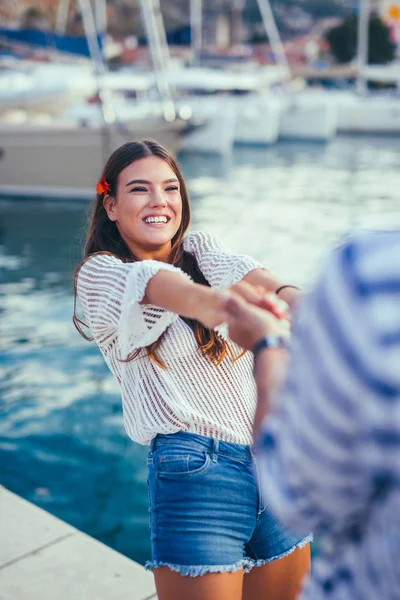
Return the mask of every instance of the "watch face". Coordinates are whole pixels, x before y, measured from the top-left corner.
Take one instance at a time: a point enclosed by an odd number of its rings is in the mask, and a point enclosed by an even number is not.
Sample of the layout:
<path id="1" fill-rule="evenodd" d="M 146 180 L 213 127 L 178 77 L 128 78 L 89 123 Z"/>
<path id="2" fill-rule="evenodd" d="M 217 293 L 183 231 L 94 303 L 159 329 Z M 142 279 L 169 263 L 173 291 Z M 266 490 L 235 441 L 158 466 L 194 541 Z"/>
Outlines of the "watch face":
<path id="1" fill-rule="evenodd" d="M 288 344 L 287 339 L 283 336 L 272 334 L 270 334 L 261 339 L 254 345 L 253 352 L 255 356 L 264 348 L 287 348 Z"/>
<path id="2" fill-rule="evenodd" d="M 271 339 L 271 347 L 277 347 L 281 345 L 282 345 L 282 343 L 281 339 L 275 336 Z"/>
<path id="3" fill-rule="evenodd" d="M 284 345 L 284 341 L 283 337 L 273 334 L 271 334 L 266 336 L 264 341 L 264 345 L 269 348 L 283 347 Z"/>

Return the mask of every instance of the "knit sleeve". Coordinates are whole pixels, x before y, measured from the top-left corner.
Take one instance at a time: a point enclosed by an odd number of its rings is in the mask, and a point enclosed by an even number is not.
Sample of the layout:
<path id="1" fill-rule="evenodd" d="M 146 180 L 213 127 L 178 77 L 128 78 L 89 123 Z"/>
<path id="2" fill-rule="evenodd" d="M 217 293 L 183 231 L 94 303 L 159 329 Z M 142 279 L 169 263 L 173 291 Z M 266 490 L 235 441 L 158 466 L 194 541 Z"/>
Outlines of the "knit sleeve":
<path id="1" fill-rule="evenodd" d="M 181 270 L 168 264 L 153 260 L 145 260 L 132 263 L 125 263 L 113 256 L 105 254 L 98 254 L 88 259 L 79 270 L 77 282 L 77 294 L 81 302 L 86 322 L 96 342 L 104 348 L 116 339 L 121 356 L 126 356 L 133 351 L 146 346 L 156 341 L 169 325 L 177 319 L 179 315 L 156 306 L 148 304 L 140 304 L 145 295 L 147 284 L 154 275 L 161 270 L 178 272 L 188 278 Z"/>
<path id="2" fill-rule="evenodd" d="M 184 244 L 184 249 L 194 255 L 201 271 L 211 286 L 220 289 L 231 286 L 239 281 L 252 270 L 264 267 L 259 262 L 244 254 L 234 254 L 226 251 L 223 247 L 222 243 L 212 235 L 204 232 L 192 232 L 185 237 Z"/>

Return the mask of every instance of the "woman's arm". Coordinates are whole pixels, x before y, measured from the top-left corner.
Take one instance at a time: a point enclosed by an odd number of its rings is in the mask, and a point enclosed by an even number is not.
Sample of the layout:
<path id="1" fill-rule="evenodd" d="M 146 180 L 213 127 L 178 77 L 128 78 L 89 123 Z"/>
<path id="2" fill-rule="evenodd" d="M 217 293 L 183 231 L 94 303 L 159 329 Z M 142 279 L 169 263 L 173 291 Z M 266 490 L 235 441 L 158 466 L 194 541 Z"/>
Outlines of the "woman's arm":
<path id="1" fill-rule="evenodd" d="M 195 319 L 202 323 L 207 327 L 213 328 L 222 323 L 226 320 L 227 316 L 225 305 L 222 295 L 218 292 L 207 286 L 191 282 L 179 273 L 175 273 L 167 271 L 159 271 L 150 280 L 147 285 L 145 296 L 142 301 L 142 304 L 152 304 L 182 316 Z"/>
<path id="2" fill-rule="evenodd" d="M 201 284 L 193 283 L 181 274 L 167 271 L 160 271 L 148 281 L 145 296 L 141 304 L 152 304 L 185 317 L 194 318 L 207 327 L 213 328 L 227 320 L 228 315 L 226 303 L 227 297 L 233 294 L 239 296 L 247 302 L 268 308 L 265 304 L 265 297 L 263 292 L 254 288 L 249 283 L 243 282 L 232 286 L 232 291 L 228 288 L 222 292 Z"/>
<path id="3" fill-rule="evenodd" d="M 247 282 L 253 286 L 258 286 L 263 287 L 266 291 L 275 293 L 280 287 L 287 285 L 273 275 L 267 269 L 258 268 L 251 271 L 243 277 L 243 281 Z M 292 287 L 286 287 L 278 294 L 280 299 L 285 301 L 289 305 L 290 309 L 293 309 L 301 296 L 300 290 Z"/>
<path id="4" fill-rule="evenodd" d="M 210 316 L 203 315 L 201 311 L 195 311 L 195 298 L 202 296 L 200 306 L 211 307 L 211 320 L 221 322 L 221 315 L 217 314 L 218 303 L 216 293 L 208 294 L 202 290 L 193 295 L 193 289 L 202 286 L 194 286 L 189 277 L 179 269 L 168 264 L 152 260 L 145 260 L 132 263 L 124 263 L 113 255 L 97 254 L 85 261 L 78 272 L 77 281 L 77 294 L 82 305 L 85 320 L 93 337 L 100 346 L 109 344 L 117 335 L 121 353 L 127 355 L 136 349 L 144 347 L 156 341 L 167 327 L 177 319 L 180 313 L 205 320 L 210 320 Z"/>

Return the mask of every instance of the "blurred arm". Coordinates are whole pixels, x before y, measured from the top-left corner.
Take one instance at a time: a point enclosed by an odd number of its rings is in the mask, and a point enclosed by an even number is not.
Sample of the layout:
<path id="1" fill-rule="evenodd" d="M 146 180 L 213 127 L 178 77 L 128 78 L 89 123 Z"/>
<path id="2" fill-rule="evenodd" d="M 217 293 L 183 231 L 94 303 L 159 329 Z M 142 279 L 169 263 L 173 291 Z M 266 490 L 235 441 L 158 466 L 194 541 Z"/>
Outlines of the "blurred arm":
<path id="1" fill-rule="evenodd" d="M 262 476 L 262 488 L 277 516 L 290 528 L 301 532 L 312 531 L 342 530 L 363 519 L 371 493 L 371 475 L 361 463 L 363 441 L 368 438 L 364 412 L 369 368 L 374 368 L 373 349 L 367 330 L 370 319 L 366 312 L 366 299 L 355 294 L 353 266 L 344 249 L 333 256 L 314 293 L 303 302 L 301 319 L 296 328 L 287 378 L 278 410 L 264 421 L 257 443 Z M 266 350 L 259 358 L 256 375 L 259 403 L 270 408 L 274 404 L 279 384 L 277 356 Z"/>

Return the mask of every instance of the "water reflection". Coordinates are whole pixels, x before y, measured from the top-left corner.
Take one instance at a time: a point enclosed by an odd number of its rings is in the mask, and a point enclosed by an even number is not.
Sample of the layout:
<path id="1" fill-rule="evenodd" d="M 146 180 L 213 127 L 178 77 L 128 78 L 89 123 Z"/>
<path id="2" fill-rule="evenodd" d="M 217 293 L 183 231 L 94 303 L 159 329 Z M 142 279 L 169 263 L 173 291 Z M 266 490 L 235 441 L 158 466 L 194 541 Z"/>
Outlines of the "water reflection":
<path id="1" fill-rule="evenodd" d="M 1 480 L 6 486 L 76 526 L 141 562 L 148 558 L 147 497 L 145 478 L 145 449 L 130 442 L 123 430 L 118 389 L 95 346 L 82 340 L 72 325 L 72 274 L 81 254 L 88 208 L 87 203 L 37 202 L 0 202 L 0 393 L 3 418 L 0 424 Z M 310 286 L 320 259 L 353 222 L 368 214 L 376 217 L 399 210 L 400 168 L 399 140 L 394 138 L 338 138 L 328 145 L 283 143 L 267 149 L 238 147 L 225 162 L 214 157 L 184 156 L 180 160 L 187 179 L 193 206 L 193 228 L 207 229 L 220 237 L 231 250 L 252 254 L 289 282 Z"/>

